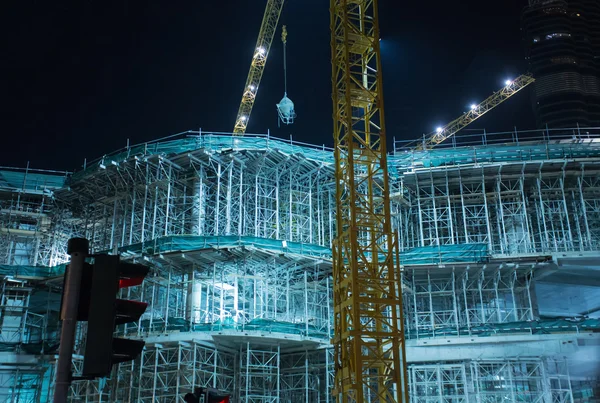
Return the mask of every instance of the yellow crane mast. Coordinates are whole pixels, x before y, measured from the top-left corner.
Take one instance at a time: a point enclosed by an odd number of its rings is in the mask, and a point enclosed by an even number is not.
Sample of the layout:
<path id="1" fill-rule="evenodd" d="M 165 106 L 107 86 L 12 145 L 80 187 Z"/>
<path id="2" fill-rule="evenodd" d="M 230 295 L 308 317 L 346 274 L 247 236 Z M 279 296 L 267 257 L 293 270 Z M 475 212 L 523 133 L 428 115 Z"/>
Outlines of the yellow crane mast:
<path id="1" fill-rule="evenodd" d="M 249 71 L 235 123 L 233 131 L 233 135 L 242 135 L 245 133 L 255 100 L 271 46 L 277 27 L 281 12 L 283 8 L 285 0 L 268 0 L 265 10 Z"/>
<path id="2" fill-rule="evenodd" d="M 333 267 L 335 380 L 333 393 L 338 403 L 375 403 L 408 402 L 407 377 L 403 320 L 401 276 L 398 264 L 398 247 L 391 228 L 390 199 L 387 170 L 387 156 L 379 36 L 377 0 L 330 0 L 331 28 L 333 107 L 337 219 L 337 236 L 333 244 Z"/>
<path id="3" fill-rule="evenodd" d="M 471 105 L 470 110 L 458 118 L 449 123 L 444 126 L 437 128 L 436 131 L 424 136 L 423 140 L 414 148 L 419 149 L 427 149 L 435 146 L 448 139 L 458 132 L 523 89 L 536 80 L 529 74 L 525 74 L 518 77 L 514 80 L 507 80 L 504 87 L 500 90 L 496 92 L 479 104 L 475 104 Z"/>

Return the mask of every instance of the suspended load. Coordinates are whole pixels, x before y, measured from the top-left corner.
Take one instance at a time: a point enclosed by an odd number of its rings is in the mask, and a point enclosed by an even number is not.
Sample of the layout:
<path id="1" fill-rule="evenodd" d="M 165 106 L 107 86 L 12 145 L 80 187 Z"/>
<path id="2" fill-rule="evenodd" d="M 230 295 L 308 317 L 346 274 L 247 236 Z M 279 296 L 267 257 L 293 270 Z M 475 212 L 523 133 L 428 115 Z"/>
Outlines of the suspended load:
<path id="1" fill-rule="evenodd" d="M 282 123 L 288 125 L 294 123 L 294 119 L 296 116 L 294 108 L 294 104 L 287 96 L 285 93 L 284 96 L 280 102 L 276 105 L 279 115 L 279 117 Z"/>
<path id="2" fill-rule="evenodd" d="M 280 102 L 276 105 L 278 112 L 279 117 L 279 121 L 286 125 L 293 124 L 296 116 L 294 104 L 287 96 L 287 65 L 286 54 L 287 34 L 287 30 L 285 24 L 282 28 L 282 38 L 284 53 L 284 95 Z"/>

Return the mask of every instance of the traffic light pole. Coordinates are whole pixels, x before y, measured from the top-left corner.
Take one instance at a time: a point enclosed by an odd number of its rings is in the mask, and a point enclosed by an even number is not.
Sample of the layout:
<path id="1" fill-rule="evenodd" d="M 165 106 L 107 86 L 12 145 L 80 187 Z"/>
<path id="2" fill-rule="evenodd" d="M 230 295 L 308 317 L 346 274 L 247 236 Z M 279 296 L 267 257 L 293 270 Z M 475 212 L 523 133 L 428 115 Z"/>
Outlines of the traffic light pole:
<path id="1" fill-rule="evenodd" d="M 71 258 L 69 266 L 65 276 L 61 314 L 62 325 L 54 396 L 54 403 L 66 403 L 72 376 L 71 371 L 71 366 L 75 337 L 81 281 L 85 258 L 88 256 L 89 244 L 88 240 L 83 238 L 73 238 L 68 241 L 68 252 Z"/>

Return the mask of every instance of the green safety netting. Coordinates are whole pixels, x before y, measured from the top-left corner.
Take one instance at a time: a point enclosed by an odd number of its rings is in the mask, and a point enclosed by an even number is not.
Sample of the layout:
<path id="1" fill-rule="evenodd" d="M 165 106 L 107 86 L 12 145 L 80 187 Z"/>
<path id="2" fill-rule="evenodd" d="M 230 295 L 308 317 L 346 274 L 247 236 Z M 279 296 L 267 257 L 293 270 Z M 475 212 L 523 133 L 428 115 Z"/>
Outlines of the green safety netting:
<path id="1" fill-rule="evenodd" d="M 569 333 L 588 332 L 600 332 L 600 319 L 540 319 L 540 320 L 520 322 L 494 323 L 469 327 L 453 327 L 430 329 L 421 329 L 417 332 L 414 328 L 407 331 L 407 338 L 427 338 L 445 336 L 471 336 L 486 337 L 511 334 L 553 334 L 565 332 Z"/>
<path id="2" fill-rule="evenodd" d="M 330 337 L 325 329 L 321 329 L 309 324 L 308 326 L 304 323 L 295 323 L 266 319 L 254 319 L 246 323 L 235 322 L 232 318 L 227 318 L 209 323 L 200 323 L 202 324 L 191 323 L 182 318 L 168 318 L 166 325 L 164 320 L 151 320 L 146 319 L 141 321 L 140 326 L 142 332 L 169 331 L 192 332 L 204 332 L 237 331 L 241 332 L 248 331 L 253 331 L 269 333 L 283 333 L 318 338 L 323 338 L 327 339 Z"/>
<path id="3" fill-rule="evenodd" d="M 39 173 L 22 171 L 0 170 L 0 188 L 11 189 L 23 189 L 31 191 L 55 190 L 63 187 L 67 178 L 66 174 Z"/>
<path id="4" fill-rule="evenodd" d="M 15 265 L 0 265 L 0 275 L 7 276 L 27 278 L 27 277 L 36 278 L 45 278 L 59 276 L 64 274 L 66 264 L 56 266 L 51 267 L 39 266 Z"/>
<path id="5" fill-rule="evenodd" d="M 565 319 L 501 323 L 492 323 L 470 327 L 450 328 L 438 328 L 434 330 L 421 330 L 417 332 L 413 329 L 407 330 L 406 334 L 409 339 L 431 338 L 444 336 L 448 337 L 465 336 L 487 337 L 503 335 L 533 334 L 542 335 L 562 333 L 600 332 L 600 319 L 569 320 Z M 164 320 L 142 320 L 141 325 L 142 332 L 171 331 L 189 332 L 250 331 L 292 334 L 309 337 L 328 339 L 330 336 L 325 329 L 320 329 L 312 325 L 303 323 L 295 323 L 265 319 L 255 319 L 245 324 L 236 322 L 231 318 L 227 318 L 210 323 L 192 324 L 181 318 L 169 318 L 166 325 Z"/>
<path id="6" fill-rule="evenodd" d="M 200 136 L 191 136 L 181 139 L 141 144 L 110 154 L 87 166 L 85 170 L 73 174 L 73 180 L 76 180 L 95 170 L 102 164 L 106 165 L 114 162 L 121 163 L 135 156 L 162 155 L 174 155 L 201 149 L 205 149 L 222 151 L 229 150 L 278 150 L 287 154 L 301 154 L 308 159 L 329 164 L 333 163 L 333 151 L 324 147 L 319 148 L 313 145 L 276 139 L 270 137 L 245 135 L 247 136 L 215 135 L 208 134 Z"/>
<path id="7" fill-rule="evenodd" d="M 450 165 L 461 165 L 479 163 L 533 161 L 555 159 L 571 159 L 596 157 L 600 156 L 600 144 L 594 143 L 583 143 L 571 142 L 559 143 L 542 142 L 530 144 L 510 144 L 487 146 L 431 149 L 426 151 L 413 151 L 401 152 L 389 158 L 390 164 L 390 170 L 398 172 L 417 167 L 434 167 Z"/>
<path id="8" fill-rule="evenodd" d="M 403 265 L 417 265 L 428 264 L 451 263 L 461 263 L 484 262 L 489 258 L 488 245 L 480 243 L 468 244 L 447 245 L 418 247 L 405 251 L 400 254 L 400 263 Z"/>
<path id="9" fill-rule="evenodd" d="M 518 144 L 511 143 L 472 147 L 440 148 L 423 151 L 401 151 L 389 156 L 390 172 L 397 173 L 420 166 L 426 167 L 493 162 L 529 161 L 533 160 L 586 158 L 600 156 L 600 144 L 590 142 L 584 143 L 572 141 L 563 142 L 537 142 Z M 287 154 L 300 154 L 307 159 L 329 164 L 333 163 L 333 150 L 325 147 L 320 147 L 309 144 L 259 135 L 247 135 L 242 137 L 227 135 L 204 134 L 190 136 L 173 140 L 159 141 L 134 146 L 109 154 L 88 165 L 86 169 L 73 175 L 73 179 L 76 180 L 94 171 L 101 165 L 107 166 L 113 162 L 118 164 L 136 156 L 163 155 L 174 155 L 201 149 L 216 151 L 239 150 L 278 150 Z"/>
<path id="10" fill-rule="evenodd" d="M 202 236 L 184 235 L 182 236 L 171 236 L 159 238 L 152 241 L 126 246 L 119 249 L 119 253 L 132 254 L 156 254 L 182 251 L 180 252 L 208 249 L 218 249 L 244 247 L 248 248 L 250 247 L 280 253 L 285 253 L 330 258 L 332 249 L 316 245 L 293 242 L 285 242 L 278 240 L 264 238 L 243 236 Z"/>
<path id="11" fill-rule="evenodd" d="M 286 253 L 299 255 L 316 256 L 331 259 L 331 248 L 315 245 L 293 242 L 284 242 L 272 239 L 243 236 L 189 236 L 170 236 L 143 243 L 123 247 L 119 249 L 119 253 L 146 254 L 156 254 L 181 251 L 181 252 L 206 249 L 211 248 L 215 249 L 245 247 L 250 247 L 278 253 Z M 400 260 L 402 265 L 436 264 L 443 263 L 461 263 L 482 262 L 487 260 L 489 256 L 487 244 L 478 243 L 476 244 L 464 244 L 418 247 L 400 253 Z"/>

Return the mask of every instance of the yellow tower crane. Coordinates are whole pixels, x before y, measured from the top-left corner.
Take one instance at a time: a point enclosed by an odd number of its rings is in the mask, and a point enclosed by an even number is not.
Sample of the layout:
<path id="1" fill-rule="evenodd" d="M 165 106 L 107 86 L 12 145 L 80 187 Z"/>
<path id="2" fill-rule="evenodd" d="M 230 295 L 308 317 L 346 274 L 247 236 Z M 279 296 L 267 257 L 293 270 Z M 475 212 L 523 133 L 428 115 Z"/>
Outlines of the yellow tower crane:
<path id="1" fill-rule="evenodd" d="M 517 93 L 535 81 L 532 75 L 528 74 L 524 74 L 513 80 L 507 80 L 504 87 L 500 90 L 496 92 L 479 104 L 474 104 L 470 106 L 470 110 L 458 118 L 442 127 L 438 127 L 435 131 L 425 136 L 415 148 L 418 149 L 427 149 L 436 146 L 451 137 L 464 128 Z"/>
<path id="2" fill-rule="evenodd" d="M 391 228 L 390 199 L 387 166 L 386 135 L 383 98 L 377 0 L 330 0 L 334 139 L 337 216 L 337 236 L 333 243 L 334 346 L 335 381 L 333 393 L 338 403 L 388 403 L 397 402 L 408 403 L 407 375 L 403 318 L 401 276 L 398 261 L 398 245 Z"/>
<path id="3" fill-rule="evenodd" d="M 265 10 L 249 71 L 235 123 L 233 131 L 233 135 L 243 135 L 246 130 L 266 63 L 271 46 L 277 27 L 281 12 L 283 8 L 285 0 L 268 0 Z"/>

